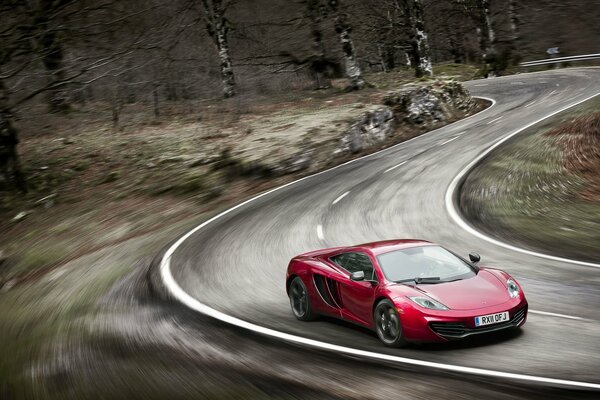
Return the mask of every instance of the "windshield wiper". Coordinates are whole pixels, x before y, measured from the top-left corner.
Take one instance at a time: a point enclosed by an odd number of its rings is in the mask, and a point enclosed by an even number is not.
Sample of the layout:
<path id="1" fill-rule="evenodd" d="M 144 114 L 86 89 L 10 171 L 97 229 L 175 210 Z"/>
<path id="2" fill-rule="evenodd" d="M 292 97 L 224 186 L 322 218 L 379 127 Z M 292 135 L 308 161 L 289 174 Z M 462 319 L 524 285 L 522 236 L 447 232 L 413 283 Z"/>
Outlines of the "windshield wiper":
<path id="1" fill-rule="evenodd" d="M 440 280 L 440 277 L 417 277 L 413 278 L 405 279 L 402 280 L 394 281 L 394 283 L 398 283 L 415 282 L 416 284 L 425 283 L 432 283 L 432 284 L 444 282 Z"/>
<path id="2" fill-rule="evenodd" d="M 434 284 L 444 282 L 440 280 L 440 277 L 417 277 L 415 278 L 414 279 L 415 283 L 418 284 L 424 283 L 429 284 L 429 283 Z"/>
<path id="3" fill-rule="evenodd" d="M 412 278 L 394 281 L 394 283 L 399 283 L 414 282 L 417 284 L 434 284 L 452 282 L 462 280 L 461 278 L 454 279 L 448 280 L 443 280 L 442 281 L 440 277 L 414 277 L 416 278 Z"/>

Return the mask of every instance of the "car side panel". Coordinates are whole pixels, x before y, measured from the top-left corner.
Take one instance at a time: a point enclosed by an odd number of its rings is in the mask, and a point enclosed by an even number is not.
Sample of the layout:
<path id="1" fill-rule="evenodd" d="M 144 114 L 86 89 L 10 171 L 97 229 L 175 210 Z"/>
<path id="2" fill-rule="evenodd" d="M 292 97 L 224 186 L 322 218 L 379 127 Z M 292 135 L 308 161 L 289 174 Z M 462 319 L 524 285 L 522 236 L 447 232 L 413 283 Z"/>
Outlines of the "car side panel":
<path id="1" fill-rule="evenodd" d="M 292 260 L 288 268 L 287 281 L 289 282 L 291 276 L 295 275 L 300 277 L 303 281 L 307 289 L 314 312 L 325 315 L 341 318 L 341 305 L 339 299 L 339 295 L 336 296 L 336 287 L 331 285 L 332 280 L 336 282 L 339 272 L 333 269 L 316 259 L 312 258 L 298 258 Z"/>

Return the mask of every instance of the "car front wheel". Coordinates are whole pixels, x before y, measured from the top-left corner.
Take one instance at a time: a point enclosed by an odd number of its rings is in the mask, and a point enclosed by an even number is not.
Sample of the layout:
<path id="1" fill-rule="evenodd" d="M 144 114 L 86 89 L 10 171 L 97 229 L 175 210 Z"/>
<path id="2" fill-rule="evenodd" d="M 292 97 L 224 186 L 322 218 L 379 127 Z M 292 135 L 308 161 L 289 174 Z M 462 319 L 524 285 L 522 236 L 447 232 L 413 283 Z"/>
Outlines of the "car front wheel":
<path id="1" fill-rule="evenodd" d="M 408 342 L 403 338 L 401 321 L 394 304 L 390 300 L 384 299 L 377 304 L 374 311 L 374 320 L 376 332 L 380 340 L 386 345 L 390 347 L 402 347 Z"/>
<path id="2" fill-rule="evenodd" d="M 310 299 L 305 285 L 300 277 L 295 277 L 290 284 L 289 291 L 290 304 L 294 315 L 298 320 L 305 321 L 313 320 L 315 316 L 312 310 Z"/>

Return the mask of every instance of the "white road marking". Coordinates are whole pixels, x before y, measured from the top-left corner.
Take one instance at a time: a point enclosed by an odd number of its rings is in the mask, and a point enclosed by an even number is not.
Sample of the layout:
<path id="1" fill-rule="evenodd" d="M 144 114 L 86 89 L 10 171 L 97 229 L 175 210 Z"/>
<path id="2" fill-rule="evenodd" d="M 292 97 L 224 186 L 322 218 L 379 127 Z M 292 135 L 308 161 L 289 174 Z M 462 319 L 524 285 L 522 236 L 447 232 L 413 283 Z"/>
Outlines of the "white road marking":
<path id="1" fill-rule="evenodd" d="M 324 240 L 324 237 L 323 228 L 321 224 L 318 224 L 317 227 L 317 236 L 320 240 Z"/>
<path id="2" fill-rule="evenodd" d="M 456 136 L 452 138 L 441 143 L 440 146 L 442 146 L 455 140 L 458 139 L 458 136 Z"/>
<path id="3" fill-rule="evenodd" d="M 181 288 L 172 275 L 170 263 L 172 256 L 179 246 L 195 233 L 220 218 L 247 204 L 272 193 L 299 182 L 341 167 L 345 165 L 406 144 L 415 138 L 409 140 L 379 151 L 347 162 L 331 168 L 272 189 L 240 203 L 203 222 L 183 235 L 165 251 L 160 264 L 160 272 L 162 280 L 167 290 L 174 298 L 185 306 L 200 313 L 234 326 L 273 338 L 324 350 L 343 354 L 399 363 L 407 365 L 414 365 L 442 370 L 482 376 L 486 376 L 564 386 L 600 389 L 600 384 L 527 375 L 456 365 L 439 363 L 384 354 L 350 348 L 285 333 L 257 325 L 223 313 L 200 302 L 191 296 Z M 448 206 L 448 198 L 452 199 L 452 193 L 462 174 L 461 173 L 450 186 L 446 194 L 446 205 Z M 492 105 L 488 108 L 461 121 L 461 122 L 480 114 L 495 106 L 496 102 L 494 99 L 478 96 L 473 96 L 491 101 Z M 456 215 L 451 203 L 449 211 L 455 221 L 459 221 L 468 226 Z M 574 260 L 562 259 L 563 261 L 577 264 L 581 263 Z M 463 170 L 466 171 L 477 162 L 473 162 Z M 542 119 L 522 129 L 523 130 L 546 118 Z M 436 132 L 440 128 L 418 137 Z M 523 251 L 523 249 L 513 248 L 517 251 Z M 552 113 L 547 118 L 557 113 Z M 550 257 L 545 255 L 541 257 Z"/>
<path id="4" fill-rule="evenodd" d="M 400 163 L 385 170 L 384 173 L 390 172 L 391 171 L 405 164 L 408 161 L 404 161 Z"/>
<path id="5" fill-rule="evenodd" d="M 502 119 L 504 117 L 502 116 L 499 117 L 488 122 L 487 125 L 493 124 L 493 123 L 498 121 Z"/>
<path id="6" fill-rule="evenodd" d="M 334 205 L 338 203 L 340 201 L 350 193 L 350 191 L 348 191 L 344 193 L 337 198 L 332 202 L 332 205 Z"/>
<path id="7" fill-rule="evenodd" d="M 524 108 L 527 108 L 535 104 L 536 102 L 537 101 L 533 101 L 529 103 L 524 106 Z"/>
<path id="8" fill-rule="evenodd" d="M 460 227 L 474 236 L 496 245 L 513 251 L 530 255 L 541 258 L 567 263 L 596 268 L 600 268 L 600 264 L 569 259 L 536 252 L 521 248 L 491 237 L 475 229 L 462 218 L 454 205 L 454 194 L 459 185 L 469 172 L 484 158 L 503 143 L 519 133 L 539 123 L 544 120 L 593 98 L 600 95 L 600 93 L 598 93 L 561 108 L 507 135 L 503 138 L 499 140 L 485 150 L 462 170 L 454 179 L 449 186 L 446 192 L 445 199 L 446 208 L 451 217 Z"/>
<path id="9" fill-rule="evenodd" d="M 512 82 L 509 84 L 514 85 L 523 85 L 524 83 L 525 82 L 517 81 L 516 82 Z"/>
<path id="10" fill-rule="evenodd" d="M 551 91 L 548 95 L 548 96 L 552 96 L 555 92 L 556 94 L 556 90 Z"/>
<path id="11" fill-rule="evenodd" d="M 584 321 L 588 319 L 580 317 L 579 317 L 561 314 L 548 312 L 533 310 L 529 310 L 529 313 L 542 315 L 554 317 L 567 319 Z"/>
<path id="12" fill-rule="evenodd" d="M 473 86 L 477 87 L 482 87 L 489 86 L 489 84 L 477 84 Z"/>

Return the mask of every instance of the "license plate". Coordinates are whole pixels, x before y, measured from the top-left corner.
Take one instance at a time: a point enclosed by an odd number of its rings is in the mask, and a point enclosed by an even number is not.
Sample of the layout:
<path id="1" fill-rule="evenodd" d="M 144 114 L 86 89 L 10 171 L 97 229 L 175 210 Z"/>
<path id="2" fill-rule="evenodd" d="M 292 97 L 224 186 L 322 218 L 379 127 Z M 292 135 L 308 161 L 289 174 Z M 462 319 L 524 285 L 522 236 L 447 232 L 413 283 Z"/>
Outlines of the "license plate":
<path id="1" fill-rule="evenodd" d="M 493 324 L 498 323 L 505 322 L 509 320 L 509 311 L 493 314 L 482 316 L 475 317 L 475 326 L 481 326 Z"/>

